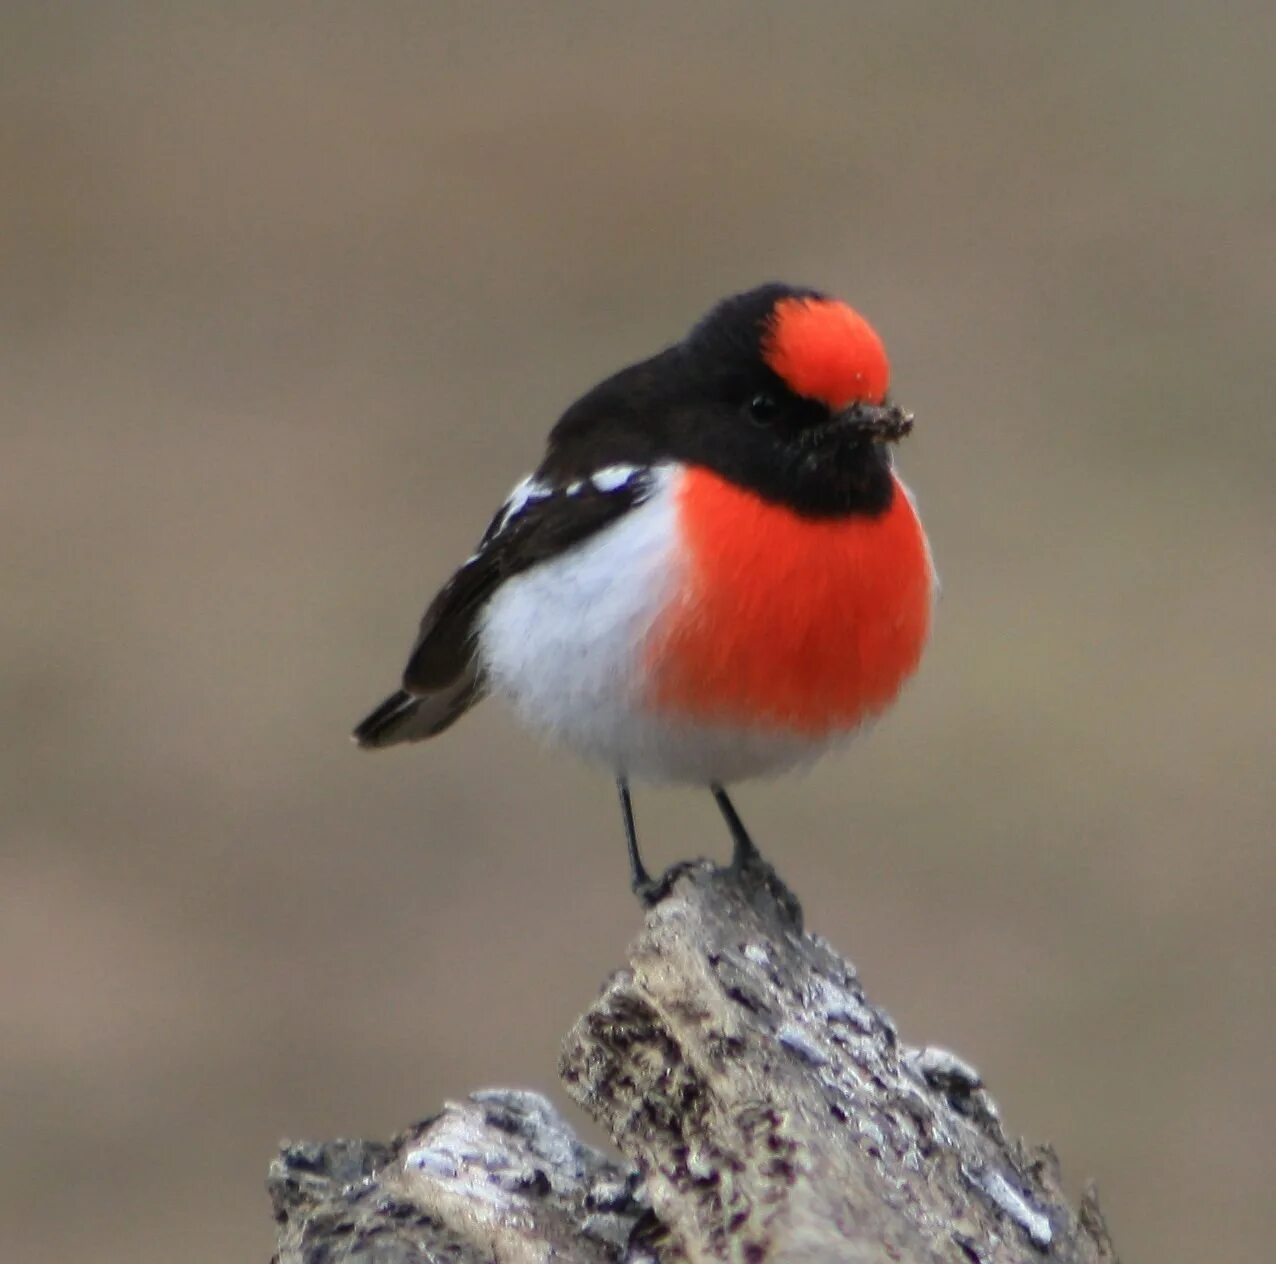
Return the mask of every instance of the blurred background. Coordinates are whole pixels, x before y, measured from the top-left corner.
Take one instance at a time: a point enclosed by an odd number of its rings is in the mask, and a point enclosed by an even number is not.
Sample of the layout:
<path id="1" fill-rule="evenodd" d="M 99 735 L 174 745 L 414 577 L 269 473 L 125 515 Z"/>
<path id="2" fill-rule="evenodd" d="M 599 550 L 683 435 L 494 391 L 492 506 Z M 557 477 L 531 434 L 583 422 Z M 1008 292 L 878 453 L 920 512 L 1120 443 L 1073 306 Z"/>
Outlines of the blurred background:
<path id="1" fill-rule="evenodd" d="M 564 406 L 602 375 L 673 340 L 719 296 L 773 278 L 820 286 L 865 310 L 892 349 L 895 393 L 919 418 L 901 464 L 924 509 L 945 587 L 932 651 L 902 703 L 864 742 L 805 777 L 742 787 L 736 802 L 822 932 L 851 957 L 910 1041 L 949 1045 L 982 1069 L 1014 1132 L 1058 1145 L 1072 1187 L 1097 1176 L 1117 1243 L 1128 1260 L 1260 1259 L 1273 1235 L 1273 685 L 1276 270 L 1276 12 L 1269 4 L 1094 9 L 1006 4 L 244 5 L 14 5 L 0 14 L 0 571 L 0 822 L 0 1244 L 14 1261 L 265 1261 L 274 1242 L 263 1176 L 279 1138 L 388 1134 L 450 1097 L 487 1084 L 556 1089 L 557 1043 L 638 930 L 610 779 L 538 747 L 490 703 L 433 746 L 370 757 L 349 746 L 347 729 L 394 684 L 424 602 L 473 542 Z M 729 849 L 707 794 L 647 791 L 636 801 L 651 861 Z"/>

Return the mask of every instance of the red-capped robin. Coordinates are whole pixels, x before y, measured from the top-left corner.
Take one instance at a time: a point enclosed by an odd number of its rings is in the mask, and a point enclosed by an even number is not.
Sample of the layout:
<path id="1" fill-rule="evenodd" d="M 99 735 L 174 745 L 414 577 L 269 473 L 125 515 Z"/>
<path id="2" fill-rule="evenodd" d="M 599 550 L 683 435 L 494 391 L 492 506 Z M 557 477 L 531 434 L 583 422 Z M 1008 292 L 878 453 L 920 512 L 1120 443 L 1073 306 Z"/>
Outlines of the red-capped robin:
<path id="1" fill-rule="evenodd" d="M 648 897 L 655 889 L 638 853 L 629 788 L 630 777 L 710 787 L 731 831 L 737 869 L 758 855 L 723 786 L 812 761 L 889 706 L 917 666 L 928 635 L 935 578 L 928 545 L 912 498 L 893 470 L 892 444 L 910 432 L 913 418 L 887 400 L 889 369 L 881 339 L 857 311 L 816 291 L 771 284 L 724 300 L 678 343 L 606 379 L 571 406 L 550 432 L 545 459 L 509 496 L 468 558 L 428 606 L 403 677 L 403 685 L 354 730 L 359 746 L 377 748 L 436 736 L 489 692 L 505 698 L 528 727 L 613 771 L 617 780 L 635 890 Z"/>

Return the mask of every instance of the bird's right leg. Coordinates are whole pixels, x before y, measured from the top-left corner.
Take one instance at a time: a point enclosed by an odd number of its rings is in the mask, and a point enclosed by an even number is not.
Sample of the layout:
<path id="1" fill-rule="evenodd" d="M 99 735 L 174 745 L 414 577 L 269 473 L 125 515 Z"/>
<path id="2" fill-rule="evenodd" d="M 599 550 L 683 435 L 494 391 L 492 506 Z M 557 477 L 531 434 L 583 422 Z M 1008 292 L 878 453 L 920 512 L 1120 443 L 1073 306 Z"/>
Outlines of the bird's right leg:
<path id="1" fill-rule="evenodd" d="M 628 779 L 618 775 L 616 782 L 625 832 L 631 876 L 631 888 L 645 904 L 652 903 L 652 895 L 656 886 L 642 861 L 638 847 L 635 822 Z"/>

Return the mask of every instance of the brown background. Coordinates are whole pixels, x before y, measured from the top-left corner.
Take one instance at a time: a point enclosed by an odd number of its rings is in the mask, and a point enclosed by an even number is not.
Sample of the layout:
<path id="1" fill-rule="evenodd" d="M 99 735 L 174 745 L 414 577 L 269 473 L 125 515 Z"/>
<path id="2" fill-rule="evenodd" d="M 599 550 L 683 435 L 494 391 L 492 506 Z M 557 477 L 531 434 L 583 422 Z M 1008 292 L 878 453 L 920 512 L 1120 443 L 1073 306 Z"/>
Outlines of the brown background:
<path id="1" fill-rule="evenodd" d="M 896 393 L 919 417 L 902 465 L 923 506 L 946 587 L 932 652 L 901 706 L 863 743 L 804 778 L 744 787 L 737 800 L 824 932 L 853 958 L 910 1040 L 950 1044 L 983 1070 L 1015 1130 L 1058 1143 L 1072 1182 L 1095 1174 L 1128 1260 L 1259 1260 L 1272 1243 L 1273 1006 L 1273 344 L 1276 337 L 1276 24 L 1270 4 L 1093 10 L 1039 5 L 210 5 L 5 5 L 0 27 L 0 184 L 4 301 L 0 338 L 0 666 L 4 748 L 0 771 L 0 1254 L 16 1261 L 264 1261 L 272 1240 L 262 1175 L 281 1135 L 383 1134 L 469 1087 L 510 1082 L 554 1091 L 557 1042 L 637 928 L 608 778 L 537 747 L 490 704 L 432 748 L 370 758 L 349 747 L 345 731 L 393 683 L 423 601 L 465 552 L 562 407 L 600 375 L 673 339 L 718 295 L 776 277 L 830 288 L 868 312 L 892 348 Z M 653 860 L 728 846 L 705 795 L 644 792 L 637 809 Z"/>

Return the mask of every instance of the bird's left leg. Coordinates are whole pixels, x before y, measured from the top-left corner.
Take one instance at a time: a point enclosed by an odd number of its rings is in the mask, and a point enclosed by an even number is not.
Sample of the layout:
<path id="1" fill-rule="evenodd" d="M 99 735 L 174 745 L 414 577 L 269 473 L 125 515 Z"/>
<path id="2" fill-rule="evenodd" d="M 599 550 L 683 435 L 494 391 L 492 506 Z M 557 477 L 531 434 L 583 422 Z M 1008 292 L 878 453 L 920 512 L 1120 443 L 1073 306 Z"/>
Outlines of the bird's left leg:
<path id="1" fill-rule="evenodd" d="M 733 852 L 730 870 L 739 874 L 753 862 L 761 860 L 761 855 L 722 786 L 713 783 L 710 788 L 716 803 L 728 826 L 733 842 Z"/>

